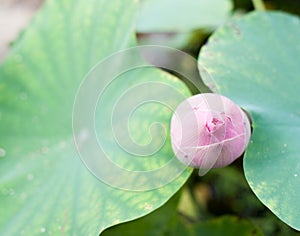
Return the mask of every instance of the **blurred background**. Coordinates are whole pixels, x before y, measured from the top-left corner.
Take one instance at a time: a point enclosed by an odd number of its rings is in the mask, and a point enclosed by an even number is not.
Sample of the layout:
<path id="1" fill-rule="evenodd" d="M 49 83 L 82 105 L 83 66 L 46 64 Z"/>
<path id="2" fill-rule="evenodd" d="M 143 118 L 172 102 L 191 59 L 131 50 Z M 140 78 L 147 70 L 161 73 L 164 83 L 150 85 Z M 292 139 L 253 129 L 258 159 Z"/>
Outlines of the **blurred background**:
<path id="1" fill-rule="evenodd" d="M 8 52 L 9 46 L 14 40 L 22 30 L 28 23 L 30 19 L 34 14 L 41 6 L 44 0 L 0 0 L 0 61 L 2 61 L 5 56 Z"/>
<path id="2" fill-rule="evenodd" d="M 0 60 L 1 62 L 9 50 L 9 47 L 19 34 L 29 22 L 31 18 L 38 9 L 42 6 L 43 2 L 48 0 L 0 0 Z M 267 8 L 271 9 L 281 10 L 300 15 L 300 0 L 267 0 L 269 1 L 264 1 Z M 244 13 L 253 9 L 253 6 L 251 0 L 234 0 L 234 13 L 240 14 Z M 199 33 L 195 32 L 195 38 L 192 39 L 192 41 L 185 45 L 188 50 L 192 50 L 193 53 L 197 53 L 203 41 L 197 41 L 197 35 L 199 39 Z M 165 35 L 166 38 L 170 37 L 170 35 Z M 151 36 L 157 38 L 157 35 Z"/>

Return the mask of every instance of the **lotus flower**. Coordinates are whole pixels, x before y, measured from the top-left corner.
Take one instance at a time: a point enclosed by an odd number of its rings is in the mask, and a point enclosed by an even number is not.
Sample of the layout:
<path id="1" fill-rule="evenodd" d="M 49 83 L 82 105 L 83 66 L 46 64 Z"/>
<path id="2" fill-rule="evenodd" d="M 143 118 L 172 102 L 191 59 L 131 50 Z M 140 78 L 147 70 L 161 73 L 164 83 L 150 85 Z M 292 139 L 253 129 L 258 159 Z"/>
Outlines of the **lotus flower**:
<path id="1" fill-rule="evenodd" d="M 202 175 L 206 173 L 209 169 L 223 167 L 228 165 L 242 155 L 249 142 L 251 132 L 249 120 L 243 111 L 239 107 L 226 97 L 216 94 L 208 93 L 193 96 L 182 102 L 176 109 L 171 121 L 171 138 L 173 151 L 178 159 L 185 164 L 200 169 L 198 174 Z"/>

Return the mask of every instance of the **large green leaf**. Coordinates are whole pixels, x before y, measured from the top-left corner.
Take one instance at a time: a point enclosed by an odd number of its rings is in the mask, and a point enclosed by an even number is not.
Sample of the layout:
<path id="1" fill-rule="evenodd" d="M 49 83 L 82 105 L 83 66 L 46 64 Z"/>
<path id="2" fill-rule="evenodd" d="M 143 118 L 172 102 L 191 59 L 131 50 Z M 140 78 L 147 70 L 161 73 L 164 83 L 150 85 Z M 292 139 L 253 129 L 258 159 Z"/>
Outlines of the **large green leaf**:
<path id="1" fill-rule="evenodd" d="M 73 142 L 72 131 L 72 111 L 76 92 L 86 73 L 100 60 L 124 48 L 135 45 L 134 34 L 136 0 L 116 0 L 112 1 L 100 0 L 48 0 L 30 26 L 13 47 L 12 52 L 0 68 L 0 180 L 0 200 L 1 204 L 0 223 L 0 235 L 37 235 L 43 233 L 55 235 L 95 235 L 111 225 L 141 217 L 164 204 L 182 185 L 192 171 L 188 168 L 182 175 L 163 187 L 147 191 L 126 191 L 112 187 L 100 181 L 91 174 L 80 159 Z M 129 89 L 142 81 L 159 81 L 175 89 L 181 96 L 173 99 L 173 106 L 189 95 L 188 89 L 177 79 L 155 69 L 141 69 L 122 80 L 118 79 L 109 89 L 111 97 L 117 98 L 119 94 Z M 146 108 L 139 110 L 132 115 L 129 127 L 133 139 L 140 144 L 147 143 L 148 133 L 145 126 L 155 118 L 168 131 L 172 110 L 163 108 L 158 111 L 158 105 L 147 104 Z M 127 152 L 118 147 L 111 141 L 103 144 L 114 161 L 119 162 L 126 168 L 124 158 L 128 156 Z M 162 147 L 156 154 L 162 160 L 156 164 L 151 161 L 151 168 L 157 168 L 168 161 L 173 155 L 169 139 L 167 139 Z M 146 161 L 135 160 L 135 156 L 131 156 L 134 167 L 143 169 Z M 110 98 L 107 94 L 105 100 L 101 101 L 109 107 L 111 103 Z M 115 150 L 118 156 L 113 156 Z M 108 68 L 114 68 L 114 64 Z M 101 108 L 97 113 L 101 113 Z"/>
<path id="2" fill-rule="evenodd" d="M 300 83 L 300 69 L 299 65 L 300 55 L 300 18 L 287 14 L 278 12 L 254 12 L 236 20 L 217 30 L 210 39 L 207 45 L 201 50 L 199 59 L 201 74 L 208 85 L 216 91 L 229 97 L 249 112 L 253 120 L 253 129 L 252 140 L 246 151 L 244 162 L 245 175 L 250 186 L 261 201 L 282 220 L 294 228 L 300 230 L 300 203 L 299 199 L 300 191 L 300 151 L 299 147 L 300 123 L 299 109 L 300 103 L 298 98 Z"/>
<path id="3" fill-rule="evenodd" d="M 232 8 L 232 2 L 229 0 L 179 0 L 175 1 L 171 0 L 143 0 L 141 3 L 136 26 L 137 31 L 145 33 L 154 32 L 187 32 L 201 28 L 204 29 L 215 28 L 226 21 Z"/>

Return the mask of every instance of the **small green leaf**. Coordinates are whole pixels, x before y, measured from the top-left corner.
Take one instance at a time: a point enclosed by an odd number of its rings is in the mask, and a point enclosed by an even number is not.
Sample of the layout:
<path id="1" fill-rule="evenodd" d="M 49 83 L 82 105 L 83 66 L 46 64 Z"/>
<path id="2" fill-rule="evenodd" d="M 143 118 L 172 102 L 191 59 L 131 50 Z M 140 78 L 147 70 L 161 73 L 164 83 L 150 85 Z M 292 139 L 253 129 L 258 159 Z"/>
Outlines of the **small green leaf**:
<path id="1" fill-rule="evenodd" d="M 288 14 L 277 12 L 254 12 L 233 21 L 215 32 L 205 47 L 201 50 L 199 58 L 201 75 L 207 84 L 215 91 L 227 96 L 249 112 L 253 120 L 253 129 L 252 140 L 246 152 L 244 160 L 245 175 L 249 184 L 254 192 L 263 203 L 282 220 L 295 229 L 300 230 L 300 204 L 299 200 L 300 190 L 300 151 L 298 138 L 300 134 L 300 117 L 299 113 L 300 103 L 298 98 L 300 83 L 299 77 L 300 71 L 299 63 L 300 55 L 300 18 Z"/>
<path id="2" fill-rule="evenodd" d="M 230 236 L 234 235 L 253 236 L 263 236 L 263 234 L 260 229 L 256 227 L 250 222 L 244 219 L 240 219 L 236 217 L 232 216 L 222 216 L 224 217 L 217 218 L 206 222 L 200 223 L 191 227 L 193 230 L 195 234 L 193 235 L 198 235 L 221 236 Z"/>
<path id="3" fill-rule="evenodd" d="M 181 194 L 177 193 L 164 205 L 162 207 L 139 219 L 118 225 L 112 227 L 105 230 L 100 236 L 120 236 L 118 235 L 127 236 L 141 236 L 139 235 L 148 236 L 158 235 L 156 236 L 165 235 L 169 235 L 178 223 L 178 219 L 177 206 L 179 199 L 180 195 Z"/>
<path id="4" fill-rule="evenodd" d="M 43 233 L 55 235 L 96 235 L 109 226 L 140 217 L 162 206 L 184 183 L 192 171 L 188 168 L 182 175 L 163 187 L 147 191 L 133 192 L 114 188 L 100 181 L 91 174 L 80 159 L 73 141 L 72 130 L 72 114 L 75 95 L 86 73 L 99 61 L 125 48 L 136 45 L 134 37 L 135 14 L 137 6 L 134 0 L 116 0 L 112 1 L 100 0 L 49 0 L 32 22 L 30 26 L 14 46 L 10 55 L 0 68 L 0 201 L 2 207 L 0 217 L 0 235 L 39 235 Z M 190 95 L 186 86 L 177 79 L 153 68 L 142 68 L 136 73 L 130 74 L 131 81 L 117 79 L 118 85 L 110 87 L 111 97 L 117 97 L 121 92 L 134 86 L 141 81 L 158 81 L 176 89 L 182 95 L 181 99 Z M 169 120 L 172 114 L 171 109 L 158 109 L 157 104 L 146 108 L 133 114 L 131 127 L 144 125 L 156 119 L 164 127 L 168 136 Z M 168 138 L 162 148 L 156 153 L 160 161 L 149 166 L 156 168 L 161 164 L 167 162 L 173 155 Z M 142 128 L 132 130 L 133 140 L 144 144 L 146 134 L 140 137 Z M 120 162 L 129 155 L 119 147 L 115 161 Z M 132 159 L 133 166 L 143 169 L 146 162 Z M 112 153 L 116 150 L 112 139 L 105 147 L 107 151 Z M 177 104 L 181 101 L 174 99 L 172 103 Z M 107 102 L 107 109 L 112 105 Z M 125 161 L 124 168 L 128 167 Z"/>
<path id="5" fill-rule="evenodd" d="M 141 2 L 136 28 L 138 32 L 146 33 L 153 32 L 187 32 L 201 28 L 215 28 L 225 22 L 232 8 L 232 2 L 228 0 L 184 0 L 186 1 L 180 0 L 176 1 L 170 0 L 145 0 Z"/>

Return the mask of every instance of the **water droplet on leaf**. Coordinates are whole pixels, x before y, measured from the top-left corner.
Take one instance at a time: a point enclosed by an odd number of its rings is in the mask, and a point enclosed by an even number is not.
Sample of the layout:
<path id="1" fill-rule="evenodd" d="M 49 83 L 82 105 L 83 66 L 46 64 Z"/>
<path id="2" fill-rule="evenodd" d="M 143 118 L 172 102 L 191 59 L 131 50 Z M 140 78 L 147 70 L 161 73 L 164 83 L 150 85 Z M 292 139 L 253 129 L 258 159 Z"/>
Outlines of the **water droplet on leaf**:
<path id="1" fill-rule="evenodd" d="M 45 146 L 40 149 L 40 150 L 42 154 L 47 154 L 48 152 L 48 147 L 45 147 Z"/>
<path id="2" fill-rule="evenodd" d="M 4 157 L 6 154 L 6 153 L 5 149 L 1 148 L 0 149 L 0 157 Z"/>
<path id="3" fill-rule="evenodd" d="M 34 179 L 34 175 L 30 173 L 27 175 L 27 180 L 29 180 L 30 181 Z"/>
<path id="4" fill-rule="evenodd" d="M 28 97 L 26 93 L 20 93 L 19 96 L 20 99 L 24 101 L 27 100 Z"/>

